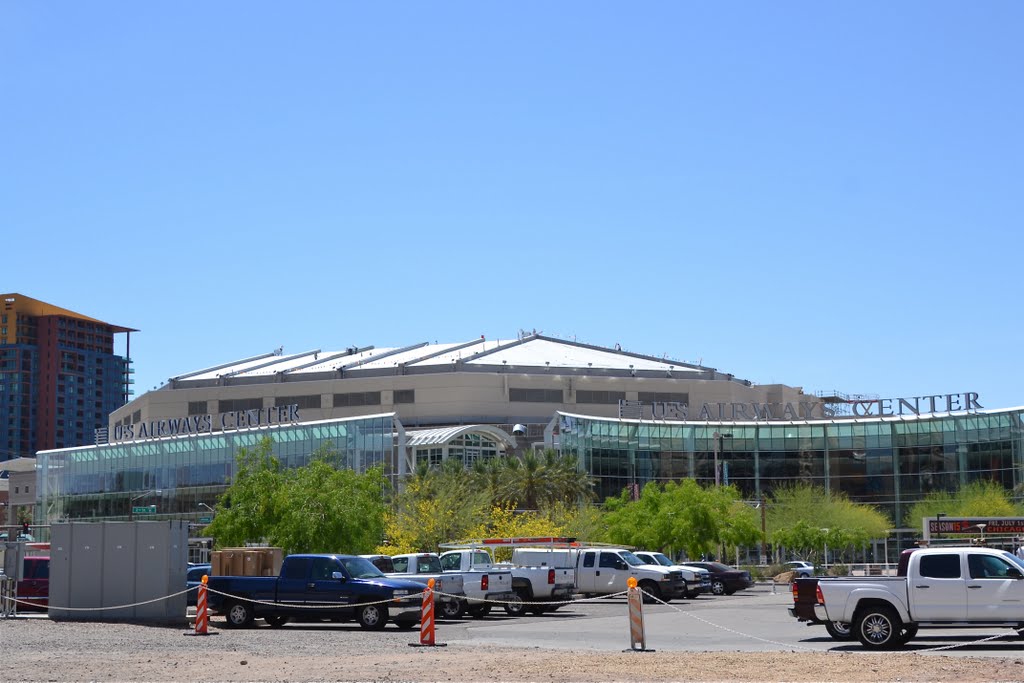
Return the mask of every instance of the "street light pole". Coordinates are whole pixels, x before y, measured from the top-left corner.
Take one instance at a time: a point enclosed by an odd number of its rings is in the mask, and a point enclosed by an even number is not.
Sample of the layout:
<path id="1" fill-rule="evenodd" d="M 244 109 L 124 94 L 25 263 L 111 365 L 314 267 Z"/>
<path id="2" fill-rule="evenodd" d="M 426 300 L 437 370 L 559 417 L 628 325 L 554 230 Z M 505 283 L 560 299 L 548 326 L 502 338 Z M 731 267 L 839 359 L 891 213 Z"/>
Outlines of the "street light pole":
<path id="1" fill-rule="evenodd" d="M 830 529 L 826 528 L 822 528 L 821 530 L 823 534 L 824 555 L 823 560 L 824 568 L 827 569 L 828 567 L 827 542 L 827 535 Z"/>
<path id="2" fill-rule="evenodd" d="M 767 556 L 766 529 L 766 502 L 764 496 L 762 496 L 760 501 L 761 523 L 761 564 L 768 565 Z"/>
<path id="3" fill-rule="evenodd" d="M 134 497 L 130 498 L 129 507 L 129 515 L 128 520 L 129 522 L 133 521 L 134 509 L 134 502 L 151 494 L 158 494 L 162 493 L 162 490 L 148 490 Z"/>
<path id="4" fill-rule="evenodd" d="M 719 460 L 719 445 L 721 436 L 719 432 L 715 431 L 713 434 L 713 456 L 714 478 L 716 487 L 720 485 Z"/>
<path id="5" fill-rule="evenodd" d="M 713 434 L 714 477 L 716 486 L 721 486 L 721 478 L 719 460 L 719 452 L 721 448 L 721 440 L 724 438 L 732 438 L 732 433 L 720 433 L 716 430 Z"/>

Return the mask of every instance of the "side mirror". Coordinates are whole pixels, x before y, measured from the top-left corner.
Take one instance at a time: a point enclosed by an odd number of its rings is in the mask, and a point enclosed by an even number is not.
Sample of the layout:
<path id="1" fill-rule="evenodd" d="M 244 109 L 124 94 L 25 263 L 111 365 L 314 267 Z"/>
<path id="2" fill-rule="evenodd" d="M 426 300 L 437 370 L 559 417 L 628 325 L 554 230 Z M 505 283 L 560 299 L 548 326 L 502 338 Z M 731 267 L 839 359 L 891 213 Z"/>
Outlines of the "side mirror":
<path id="1" fill-rule="evenodd" d="M 1024 573 L 1019 569 L 1015 567 L 1010 567 L 1007 571 L 1007 578 L 1013 578 L 1019 580 L 1024 579 Z"/>
<path id="2" fill-rule="evenodd" d="M 344 581 L 345 579 L 343 573 L 339 571 L 335 571 L 333 572 L 332 573 L 332 579 Z"/>

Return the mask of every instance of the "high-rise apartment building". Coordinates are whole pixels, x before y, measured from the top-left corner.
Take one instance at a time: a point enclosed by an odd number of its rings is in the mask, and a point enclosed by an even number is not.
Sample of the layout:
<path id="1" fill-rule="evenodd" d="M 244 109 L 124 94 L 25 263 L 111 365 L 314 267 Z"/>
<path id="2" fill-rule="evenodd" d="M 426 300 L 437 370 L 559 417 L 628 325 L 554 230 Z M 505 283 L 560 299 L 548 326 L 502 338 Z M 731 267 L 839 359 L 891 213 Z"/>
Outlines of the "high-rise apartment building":
<path id="1" fill-rule="evenodd" d="M 96 429 L 106 429 L 109 414 L 127 402 L 131 394 L 130 333 L 137 330 L 118 326 L 18 294 L 0 294 L 0 413 L 5 423 L 0 428 L 0 461 L 22 456 L 33 457 L 38 450 L 86 445 L 94 442 Z M 114 334 L 127 334 L 125 356 L 114 355 Z"/>

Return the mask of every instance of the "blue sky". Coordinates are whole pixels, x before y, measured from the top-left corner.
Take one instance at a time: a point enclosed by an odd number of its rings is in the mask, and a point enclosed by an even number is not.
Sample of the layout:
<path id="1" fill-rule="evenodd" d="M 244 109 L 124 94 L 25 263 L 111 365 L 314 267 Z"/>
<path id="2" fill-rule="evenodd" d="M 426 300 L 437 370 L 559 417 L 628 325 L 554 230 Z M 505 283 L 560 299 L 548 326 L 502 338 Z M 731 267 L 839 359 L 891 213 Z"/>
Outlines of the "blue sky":
<path id="1" fill-rule="evenodd" d="M 131 338 L 139 395 L 176 374 L 284 347 L 286 352 L 515 336 L 519 329 L 705 364 L 756 381 L 894 397 L 976 390 L 986 408 L 1023 405 L 1021 272 L 1024 191 L 1023 3 L 1015 2 L 430 3 L 246 2 L 3 3 L 0 7 L 0 221 L 4 239 L 2 291 L 17 292 L 142 331 Z"/>

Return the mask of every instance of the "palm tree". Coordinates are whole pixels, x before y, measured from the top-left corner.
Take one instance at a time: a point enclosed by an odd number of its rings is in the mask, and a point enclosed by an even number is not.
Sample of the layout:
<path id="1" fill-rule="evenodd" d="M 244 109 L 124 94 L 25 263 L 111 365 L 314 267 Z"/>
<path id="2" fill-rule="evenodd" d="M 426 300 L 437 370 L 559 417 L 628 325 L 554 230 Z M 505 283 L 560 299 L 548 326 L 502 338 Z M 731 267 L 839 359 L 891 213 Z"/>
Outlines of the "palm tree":
<path id="1" fill-rule="evenodd" d="M 544 454 L 545 458 L 545 467 L 552 481 L 553 502 L 559 502 L 575 506 L 582 502 L 592 500 L 595 496 L 593 478 L 580 468 L 577 456 L 570 454 L 559 454 L 552 449 L 547 449 Z"/>
<path id="2" fill-rule="evenodd" d="M 489 492 L 492 506 L 499 506 L 509 503 L 509 488 L 507 484 L 508 478 L 502 460 L 492 458 L 475 460 L 470 469 L 470 477 L 475 487 Z"/>

